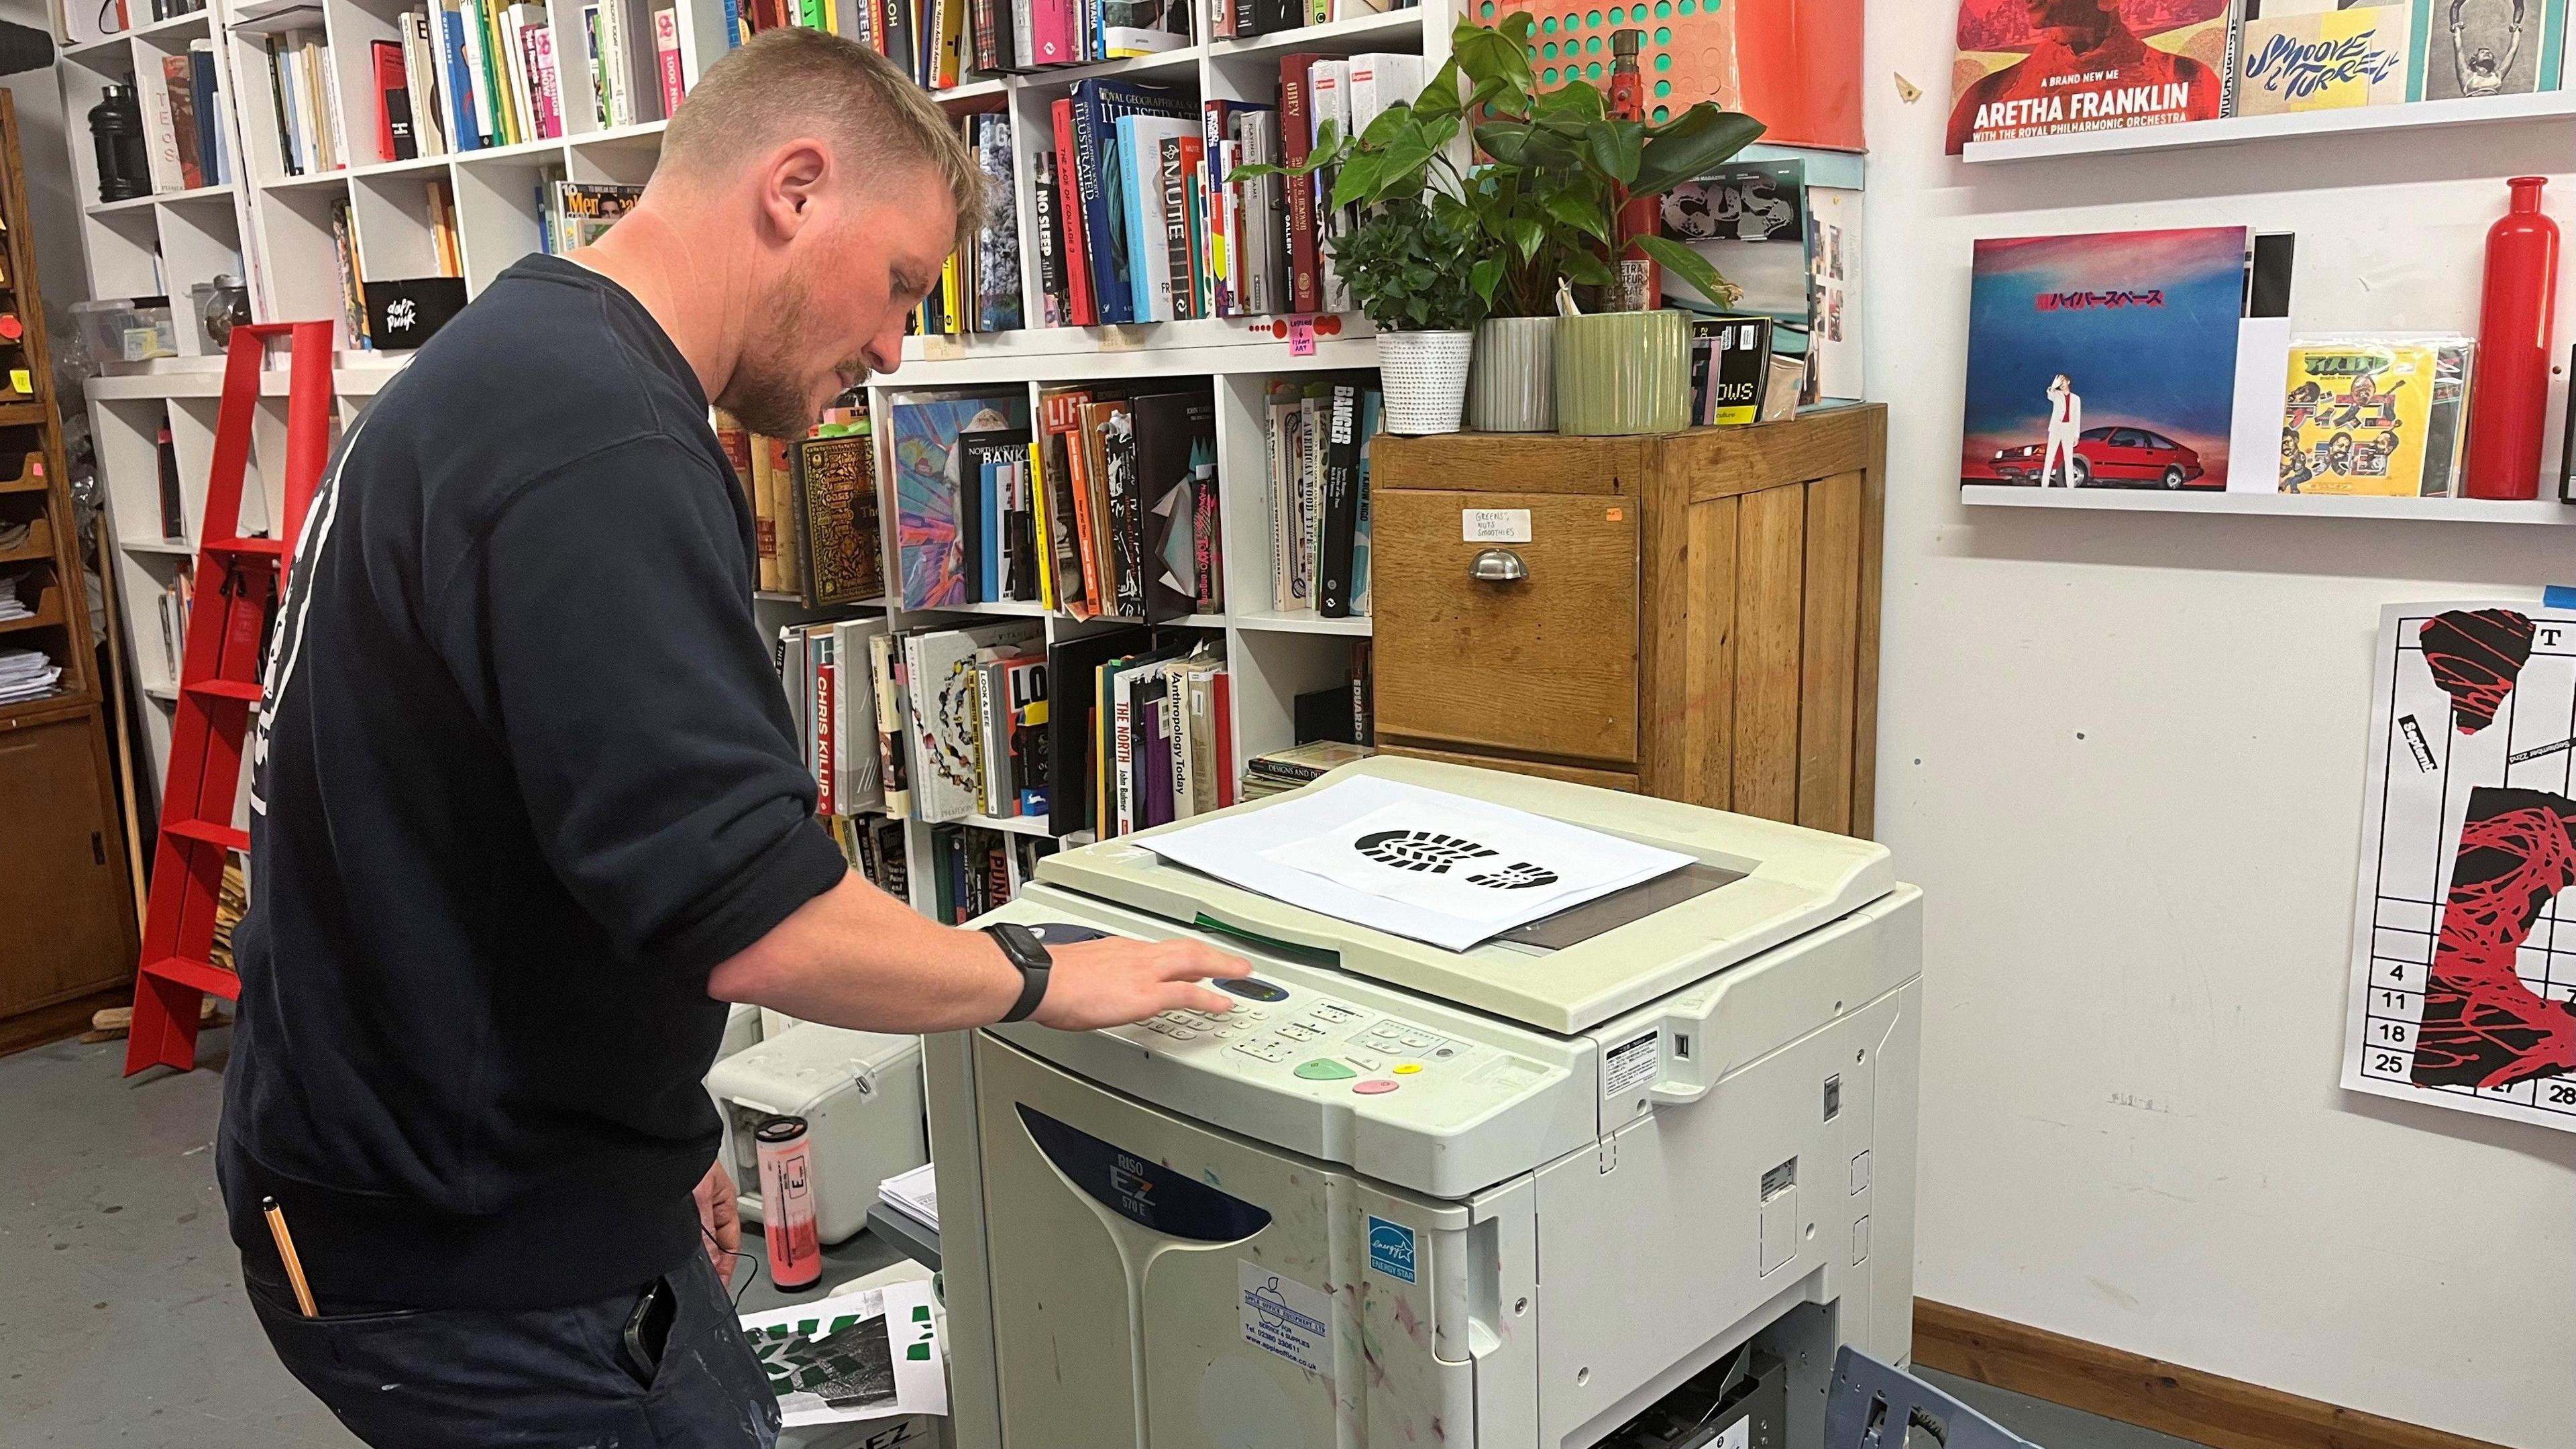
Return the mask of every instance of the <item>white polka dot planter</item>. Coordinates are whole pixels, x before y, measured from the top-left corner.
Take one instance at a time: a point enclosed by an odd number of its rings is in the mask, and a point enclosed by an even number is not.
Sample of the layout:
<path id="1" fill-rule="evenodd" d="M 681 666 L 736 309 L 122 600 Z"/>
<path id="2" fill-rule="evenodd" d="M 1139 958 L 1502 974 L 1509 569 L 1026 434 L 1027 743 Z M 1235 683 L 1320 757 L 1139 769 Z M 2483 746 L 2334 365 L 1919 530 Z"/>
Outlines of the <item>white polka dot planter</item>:
<path id="1" fill-rule="evenodd" d="M 1415 436 L 1459 431 L 1475 334 L 1468 331 L 1381 332 L 1378 336 L 1384 403 L 1383 427 L 1391 434 Z"/>

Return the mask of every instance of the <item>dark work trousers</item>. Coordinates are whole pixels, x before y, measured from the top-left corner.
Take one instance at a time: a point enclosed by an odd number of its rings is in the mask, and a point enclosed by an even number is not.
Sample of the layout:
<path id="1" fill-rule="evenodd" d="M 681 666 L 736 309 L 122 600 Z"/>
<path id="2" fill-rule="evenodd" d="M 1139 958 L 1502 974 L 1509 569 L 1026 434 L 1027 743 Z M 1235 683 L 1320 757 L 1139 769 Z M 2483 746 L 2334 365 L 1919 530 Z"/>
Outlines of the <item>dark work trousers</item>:
<path id="1" fill-rule="evenodd" d="M 262 1324 L 286 1368 L 373 1449 L 455 1449 L 459 1446 L 528 1446 L 532 1449 L 771 1449 L 778 1435 L 781 1412 L 718 1276 L 701 1252 L 664 1276 L 675 1294 L 676 1312 L 656 1370 L 648 1379 L 629 1365 L 622 1338 L 642 1289 L 564 1307 L 528 1310 L 392 1309 L 301 1316 L 290 1288 L 269 1264 L 245 1262 L 245 1282 Z"/>

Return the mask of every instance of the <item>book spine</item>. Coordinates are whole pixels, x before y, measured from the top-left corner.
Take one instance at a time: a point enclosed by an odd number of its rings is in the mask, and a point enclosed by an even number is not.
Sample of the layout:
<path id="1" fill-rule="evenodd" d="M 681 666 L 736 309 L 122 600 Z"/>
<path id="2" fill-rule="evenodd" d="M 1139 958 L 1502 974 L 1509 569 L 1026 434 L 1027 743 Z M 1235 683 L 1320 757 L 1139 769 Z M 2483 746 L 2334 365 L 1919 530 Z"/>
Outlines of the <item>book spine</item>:
<path id="1" fill-rule="evenodd" d="M 182 189 L 186 186 L 170 95 L 165 78 L 160 84 L 141 83 L 136 86 L 149 137 L 149 170 L 155 193 L 166 193 Z"/>
<path id="2" fill-rule="evenodd" d="M 476 122 L 480 146 L 489 147 L 504 144 L 506 140 L 497 106 L 497 95 L 490 74 L 482 0 L 465 0 L 457 12 L 460 21 L 461 43 L 471 89 L 475 99 Z"/>
<path id="3" fill-rule="evenodd" d="M 173 158 L 182 187 L 194 190 L 207 184 L 199 148 L 199 120 L 196 107 L 193 68 L 185 56 L 163 57 L 162 82 L 172 123 Z M 209 115 L 206 124 L 211 127 L 213 120 Z"/>
<path id="4" fill-rule="evenodd" d="M 1041 295 L 1041 323 L 1048 328 L 1069 325 L 1064 260 L 1060 235 L 1059 199 L 1056 182 L 1055 158 L 1051 148 L 1032 157 L 1033 171 L 1034 218 L 1037 234 L 1038 264 Z"/>
<path id="5" fill-rule="evenodd" d="M 872 683 L 875 693 L 880 775 L 887 814 L 899 817 L 908 816 L 911 804 L 905 760 L 904 689 L 898 666 L 901 657 L 898 639 L 880 632 L 869 638 Z"/>
<path id="6" fill-rule="evenodd" d="M 1082 203 L 1074 144 L 1073 103 L 1067 98 L 1051 103 L 1051 128 L 1056 151 L 1055 184 L 1063 250 L 1069 313 L 1072 325 L 1087 326 L 1099 322 L 1089 263 L 1087 213 Z"/>
<path id="7" fill-rule="evenodd" d="M 480 101 L 469 50 L 465 14 L 459 9 L 440 6 L 438 10 L 438 42 L 443 59 L 442 82 L 446 89 L 446 114 L 455 151 L 479 150 L 486 144 Z"/>
<path id="8" fill-rule="evenodd" d="M 1318 611 L 1325 618 L 1342 618 L 1350 616 L 1350 580 L 1357 500 L 1357 386 L 1338 382 L 1332 389 L 1321 506 Z"/>
<path id="9" fill-rule="evenodd" d="M 1156 146 L 1158 212 L 1161 222 L 1161 239 L 1164 250 L 1163 267 L 1157 282 L 1159 316 L 1177 321 L 1196 317 L 1192 261 L 1193 253 L 1189 180 L 1191 174 L 1184 137 L 1164 137 Z"/>
<path id="10" fill-rule="evenodd" d="M 654 11 L 655 43 L 664 119 L 674 115 L 684 99 L 683 69 L 675 8 Z"/>
<path id="11" fill-rule="evenodd" d="M 825 816 L 838 815 L 836 742 L 834 642 L 828 629 L 816 629 L 809 637 L 809 649 L 813 651 L 810 728 L 817 793 L 817 814 Z"/>
<path id="12" fill-rule="evenodd" d="M 1320 283 L 1314 188 L 1309 181 L 1286 177 L 1290 264 L 1287 312 L 1306 315 L 1320 310 Z M 1281 59 L 1279 122 L 1283 160 L 1291 167 L 1304 164 L 1311 151 L 1309 72 L 1317 56 L 1301 53 Z"/>
<path id="13" fill-rule="evenodd" d="M 1055 66 L 1073 63 L 1075 57 L 1073 45 L 1073 0 L 1030 0 L 1035 63 L 1040 66 Z"/>
<path id="14" fill-rule="evenodd" d="M 1105 149 L 1116 144 L 1115 134 L 1103 136 L 1106 126 L 1095 81 L 1077 85 L 1072 96 L 1072 141 L 1077 185 L 1098 324 L 1124 323 L 1133 319 L 1132 295 L 1117 263 L 1115 238 L 1123 228 L 1113 230 L 1112 207 L 1122 203 L 1105 191 L 1101 163 Z"/>
<path id="15" fill-rule="evenodd" d="M 551 26 L 534 28 L 530 33 L 544 137 L 559 138 L 565 134 L 560 79 Z"/>

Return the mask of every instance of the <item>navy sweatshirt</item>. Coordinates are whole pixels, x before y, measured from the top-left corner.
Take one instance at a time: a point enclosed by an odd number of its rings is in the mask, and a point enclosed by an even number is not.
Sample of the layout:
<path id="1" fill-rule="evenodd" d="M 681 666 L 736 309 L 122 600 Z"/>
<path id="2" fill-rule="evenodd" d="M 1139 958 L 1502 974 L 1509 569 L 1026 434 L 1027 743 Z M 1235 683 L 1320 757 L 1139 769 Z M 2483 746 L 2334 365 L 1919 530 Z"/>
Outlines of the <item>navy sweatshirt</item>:
<path id="1" fill-rule="evenodd" d="M 719 1124 L 704 1088 L 727 1008 L 707 995 L 709 972 L 843 876 L 845 861 L 813 817 L 815 793 L 753 612 L 754 526 L 691 369 L 641 304 L 611 281 L 556 257 L 516 264 L 434 338 L 346 432 L 305 521 L 271 644 L 254 755 L 250 906 L 235 936 L 242 988 L 218 1156 L 235 1243 L 274 1272 L 260 1197 L 277 1197 L 323 1304 L 536 1308 L 624 1292 L 683 1262 L 699 1241 L 690 1190 L 713 1159 Z"/>

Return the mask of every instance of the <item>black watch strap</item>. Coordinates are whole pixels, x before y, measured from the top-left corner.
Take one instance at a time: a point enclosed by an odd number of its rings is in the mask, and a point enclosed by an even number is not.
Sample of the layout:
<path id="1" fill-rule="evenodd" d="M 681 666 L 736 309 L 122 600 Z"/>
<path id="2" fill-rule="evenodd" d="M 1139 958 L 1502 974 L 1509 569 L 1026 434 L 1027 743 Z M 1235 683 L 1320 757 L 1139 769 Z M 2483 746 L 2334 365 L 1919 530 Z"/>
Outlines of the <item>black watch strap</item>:
<path id="1" fill-rule="evenodd" d="M 1004 1024 L 1025 1020 L 1036 1011 L 1046 995 L 1052 964 L 1051 955 L 1042 941 L 1026 927 L 1013 923 L 1000 923 L 982 928 L 1001 948 L 1006 958 L 1021 974 L 1023 983 L 1021 993 L 1010 1010 L 1000 1019 Z"/>

